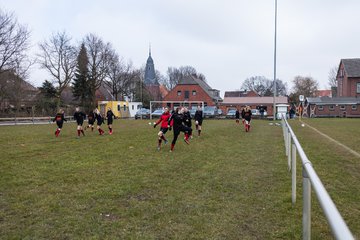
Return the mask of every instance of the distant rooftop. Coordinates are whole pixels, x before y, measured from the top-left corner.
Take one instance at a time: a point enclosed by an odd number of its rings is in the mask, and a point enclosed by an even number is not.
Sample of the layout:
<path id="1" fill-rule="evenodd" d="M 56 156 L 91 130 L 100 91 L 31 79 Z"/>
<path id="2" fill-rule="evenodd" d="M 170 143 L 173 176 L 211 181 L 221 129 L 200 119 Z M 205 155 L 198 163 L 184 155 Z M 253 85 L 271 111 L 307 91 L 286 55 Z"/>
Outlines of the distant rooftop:
<path id="1" fill-rule="evenodd" d="M 349 77 L 360 77 L 360 58 L 355 58 L 351 59 L 341 59 L 342 64 L 343 63 L 346 74 Z"/>

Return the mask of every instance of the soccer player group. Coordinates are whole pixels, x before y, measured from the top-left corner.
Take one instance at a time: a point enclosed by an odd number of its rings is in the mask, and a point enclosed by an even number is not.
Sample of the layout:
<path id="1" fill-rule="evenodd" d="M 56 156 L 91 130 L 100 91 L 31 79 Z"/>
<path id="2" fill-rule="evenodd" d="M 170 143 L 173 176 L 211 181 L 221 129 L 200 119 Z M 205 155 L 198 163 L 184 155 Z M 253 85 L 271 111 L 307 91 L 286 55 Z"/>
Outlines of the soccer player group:
<path id="1" fill-rule="evenodd" d="M 189 142 L 189 138 L 192 138 L 191 117 L 190 113 L 186 107 L 179 107 L 171 114 L 169 113 L 169 109 L 165 107 L 165 110 L 158 121 L 154 125 L 155 129 L 157 125 L 161 124 L 160 130 L 158 134 L 158 145 L 157 149 L 160 150 L 162 142 L 163 140 L 165 144 L 168 142 L 165 137 L 166 131 L 174 129 L 174 133 L 173 138 L 171 145 L 170 152 L 173 151 L 177 140 L 180 133 L 184 131 L 184 140 L 186 144 L 190 144 Z M 244 124 L 245 129 L 246 133 L 250 131 L 250 125 L 252 113 L 250 106 L 245 106 L 241 112 L 242 123 Z M 198 136 L 200 136 L 203 119 L 203 113 L 200 106 L 198 107 L 195 113 L 194 117 L 196 129 L 198 132 Z M 240 122 L 240 113 L 238 109 L 236 111 L 236 123 L 239 124 Z"/>
<path id="2" fill-rule="evenodd" d="M 242 122 L 245 128 L 245 131 L 248 132 L 250 131 L 250 124 L 252 116 L 252 114 L 250 106 L 246 106 L 242 109 L 241 114 Z M 235 117 L 236 119 L 236 123 L 239 124 L 240 122 L 240 113 L 238 109 L 236 109 Z"/>
<path id="3" fill-rule="evenodd" d="M 184 140 L 186 144 L 190 144 L 189 139 L 192 138 L 192 130 L 191 115 L 189 111 L 186 107 L 177 107 L 170 115 L 169 108 L 165 108 L 163 113 L 159 119 L 154 125 L 155 129 L 157 125 L 161 124 L 160 130 L 158 134 L 158 145 L 157 149 L 160 150 L 162 142 L 163 139 L 165 144 L 168 142 L 165 135 L 168 130 L 171 131 L 173 128 L 173 139 L 171 145 L 170 152 L 173 152 L 177 139 L 181 132 L 184 132 Z M 194 116 L 196 129 L 198 132 L 198 136 L 202 135 L 201 134 L 201 129 L 203 118 L 203 112 L 199 106 L 196 111 Z"/>
<path id="4" fill-rule="evenodd" d="M 170 114 L 168 107 L 164 109 L 164 113 L 160 116 L 159 120 L 153 125 L 155 129 L 160 123 L 160 130 L 158 133 L 158 142 L 157 149 L 161 151 L 162 140 L 166 145 L 168 141 L 165 136 L 166 132 L 173 130 L 173 139 L 171 143 L 170 152 L 173 151 L 178 138 L 182 131 L 184 134 L 184 142 L 189 145 L 192 137 L 192 118 L 189 110 L 185 107 L 178 107 Z M 104 123 L 104 119 L 99 110 L 96 109 L 88 113 L 88 126 L 84 129 L 90 128 L 93 132 L 95 121 L 97 122 L 97 127 L 100 136 L 106 133 L 101 128 L 102 123 Z M 83 125 L 84 120 L 86 117 L 85 113 L 80 111 L 78 106 L 73 116 L 77 123 L 77 136 L 79 139 L 81 132 L 84 137 L 85 135 Z M 246 132 L 250 131 L 250 123 L 252 114 L 250 106 L 245 106 L 241 112 L 241 116 Z M 196 130 L 199 138 L 201 134 L 203 118 L 203 111 L 199 105 L 194 116 Z M 58 127 L 55 133 L 56 138 L 60 133 L 64 121 L 68 121 L 64 117 L 64 111 L 60 110 L 53 120 L 57 125 Z M 108 108 L 107 114 L 107 123 L 110 136 L 113 132 L 112 127 L 113 119 L 115 116 L 110 108 Z M 240 125 L 240 113 L 237 108 L 235 115 L 236 123 Z"/>
<path id="5" fill-rule="evenodd" d="M 98 109 L 89 112 L 88 115 L 88 126 L 85 127 L 85 130 L 89 128 L 91 128 L 92 132 L 94 129 L 95 120 L 97 123 L 97 130 L 99 131 L 99 135 L 104 135 L 105 131 L 101 129 L 101 125 L 105 122 L 103 117 Z M 84 137 L 85 135 L 83 125 L 84 120 L 86 117 L 85 113 L 81 112 L 79 107 L 76 107 L 76 109 L 74 115 L 74 119 L 76 120 L 77 124 L 77 136 L 79 138 L 81 132 Z M 64 121 L 67 121 L 64 116 L 64 110 L 60 110 L 56 115 L 54 119 L 53 118 L 53 122 L 56 122 L 57 126 L 57 130 L 55 132 L 55 136 L 58 137 L 61 131 L 63 124 Z M 115 116 L 112 111 L 109 107 L 108 110 L 106 114 L 107 116 L 107 123 L 110 136 L 113 132 L 112 127 L 113 119 Z"/>

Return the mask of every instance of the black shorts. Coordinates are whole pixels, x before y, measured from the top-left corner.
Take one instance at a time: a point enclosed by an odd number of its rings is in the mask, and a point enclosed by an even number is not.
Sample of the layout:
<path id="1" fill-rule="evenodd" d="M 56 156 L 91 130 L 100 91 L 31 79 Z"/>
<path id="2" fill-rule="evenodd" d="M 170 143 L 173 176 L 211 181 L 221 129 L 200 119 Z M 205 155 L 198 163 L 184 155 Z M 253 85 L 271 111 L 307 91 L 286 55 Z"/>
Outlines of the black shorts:
<path id="1" fill-rule="evenodd" d="M 58 127 L 58 128 L 62 128 L 63 126 L 63 121 L 56 121 L 56 123 Z"/>
<path id="2" fill-rule="evenodd" d="M 161 126 L 160 130 L 163 134 L 167 134 L 166 133 L 168 130 L 168 128 L 162 128 Z"/>
<path id="3" fill-rule="evenodd" d="M 181 133 L 179 132 L 190 133 L 192 132 L 192 128 L 188 127 L 184 125 L 180 125 L 182 126 L 179 126 L 175 128 L 174 129 L 174 135 L 178 135 Z"/>
<path id="4" fill-rule="evenodd" d="M 94 125 L 95 120 L 90 120 L 89 118 L 88 123 L 90 125 Z"/>
<path id="5" fill-rule="evenodd" d="M 80 126 L 84 125 L 83 124 L 83 121 L 77 121 L 77 125 Z"/>
<path id="6" fill-rule="evenodd" d="M 113 124 L 113 119 L 108 119 L 107 121 L 107 125 L 109 125 Z"/>

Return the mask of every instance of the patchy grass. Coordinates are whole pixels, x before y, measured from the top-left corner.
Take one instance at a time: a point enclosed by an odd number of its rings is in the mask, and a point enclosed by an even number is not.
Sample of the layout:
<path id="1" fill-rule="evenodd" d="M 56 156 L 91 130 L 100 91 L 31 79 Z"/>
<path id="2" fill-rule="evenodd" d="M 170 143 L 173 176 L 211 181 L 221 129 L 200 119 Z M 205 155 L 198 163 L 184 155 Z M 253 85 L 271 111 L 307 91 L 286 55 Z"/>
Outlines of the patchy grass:
<path id="1" fill-rule="evenodd" d="M 215 121 L 204 121 L 203 134 L 200 138 L 195 137 L 188 147 L 180 137 L 173 153 L 169 153 L 169 145 L 164 146 L 160 152 L 156 151 L 157 132 L 144 120 L 116 120 L 113 135 L 98 136 L 95 132 L 86 132 L 87 136 L 77 140 L 75 123 L 66 124 L 59 138 L 54 138 L 55 125 L 15 126 L 1 127 L 0 142 L 1 146 L 0 177 L 0 235 L 5 239 L 189 239 L 301 239 L 301 187 L 298 191 L 298 205 L 291 207 L 291 185 L 284 149 L 281 127 L 269 126 L 267 121 L 254 121 L 252 131 L 247 134 L 231 120 Z M 338 153 L 331 155 L 331 149 L 324 148 L 324 143 L 312 136 L 294 126 L 302 142 L 309 138 L 304 146 L 329 191 L 355 234 L 360 232 L 358 197 L 359 170 L 353 167 L 354 176 L 348 174 L 355 161 L 342 154 L 344 164 L 339 164 Z M 314 205 L 313 216 L 313 238 L 332 238 L 320 208 Z M 341 171 L 331 167 L 339 165 L 343 166 Z M 167 138 L 171 140 L 173 132 L 169 132 Z"/>
<path id="2" fill-rule="evenodd" d="M 359 238 L 360 234 L 360 208 L 359 204 L 360 200 L 360 159 L 349 152 L 340 146 L 328 140 L 308 127 L 301 127 L 299 121 L 295 120 L 290 122 L 294 131 L 298 138 L 313 166 L 346 222 L 353 233 Z M 360 134 L 360 119 L 305 119 L 304 121 L 327 135 L 356 151 L 360 152 L 359 144 Z M 319 214 L 314 214 L 313 217 L 316 227 L 322 222 L 326 222 L 324 215 L 320 211 Z M 319 208 L 318 203 L 314 194 L 313 195 L 314 208 Z M 299 174 L 299 182 L 301 177 Z"/>

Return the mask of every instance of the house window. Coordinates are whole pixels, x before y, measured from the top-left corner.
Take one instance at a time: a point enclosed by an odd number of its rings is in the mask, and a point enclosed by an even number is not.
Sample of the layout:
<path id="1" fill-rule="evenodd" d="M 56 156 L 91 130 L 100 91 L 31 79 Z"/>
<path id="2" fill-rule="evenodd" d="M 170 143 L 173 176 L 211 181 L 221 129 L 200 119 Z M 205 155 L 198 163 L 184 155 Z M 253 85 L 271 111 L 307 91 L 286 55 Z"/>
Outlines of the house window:
<path id="1" fill-rule="evenodd" d="M 360 93 L 360 82 L 358 82 L 357 85 L 357 93 Z"/>
<path id="2" fill-rule="evenodd" d="M 134 105 L 132 105 L 132 110 L 134 110 Z"/>
<path id="3" fill-rule="evenodd" d="M 323 109 L 323 106 L 318 106 L 318 110 L 321 111 L 323 111 L 324 107 Z"/>
<path id="4" fill-rule="evenodd" d="M 356 109 L 357 111 L 357 105 L 352 105 L 351 109 L 355 111 Z"/>
<path id="5" fill-rule="evenodd" d="M 335 107 L 334 109 L 334 105 L 329 105 L 329 109 L 330 111 L 334 111 Z"/>
<path id="6" fill-rule="evenodd" d="M 189 91 L 185 91 L 184 93 L 185 95 L 185 99 L 188 99 L 189 97 Z"/>
<path id="7" fill-rule="evenodd" d="M 345 105 L 340 105 L 340 110 L 345 110 Z"/>
<path id="8" fill-rule="evenodd" d="M 120 105 L 118 105 L 117 108 L 118 111 L 120 111 Z"/>
<path id="9" fill-rule="evenodd" d="M 181 91 L 177 91 L 177 96 L 181 96 Z"/>
<path id="10" fill-rule="evenodd" d="M 196 90 L 193 90 L 192 93 L 193 96 L 196 96 L 197 93 Z"/>
<path id="11" fill-rule="evenodd" d="M 123 105 L 124 111 L 126 111 L 126 105 Z"/>

